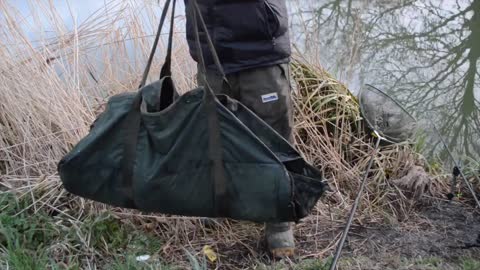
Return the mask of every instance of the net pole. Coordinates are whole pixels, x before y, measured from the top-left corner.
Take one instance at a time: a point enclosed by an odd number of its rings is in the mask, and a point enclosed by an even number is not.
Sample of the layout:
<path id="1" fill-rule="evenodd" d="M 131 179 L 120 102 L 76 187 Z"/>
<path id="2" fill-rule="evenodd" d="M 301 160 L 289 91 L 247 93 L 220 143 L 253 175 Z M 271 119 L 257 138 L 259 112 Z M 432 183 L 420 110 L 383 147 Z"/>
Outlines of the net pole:
<path id="1" fill-rule="evenodd" d="M 370 157 L 369 163 L 368 164 L 367 169 L 364 174 L 361 184 L 353 205 L 350 212 L 348 220 L 345 227 L 340 241 L 337 247 L 335 255 L 331 264 L 329 270 L 336 270 L 336 265 L 341 254 L 343 247 L 354 217 L 355 213 L 360 201 L 361 196 L 366 185 L 366 181 L 375 157 L 377 153 L 382 137 L 375 131 L 378 138 L 373 152 Z"/>

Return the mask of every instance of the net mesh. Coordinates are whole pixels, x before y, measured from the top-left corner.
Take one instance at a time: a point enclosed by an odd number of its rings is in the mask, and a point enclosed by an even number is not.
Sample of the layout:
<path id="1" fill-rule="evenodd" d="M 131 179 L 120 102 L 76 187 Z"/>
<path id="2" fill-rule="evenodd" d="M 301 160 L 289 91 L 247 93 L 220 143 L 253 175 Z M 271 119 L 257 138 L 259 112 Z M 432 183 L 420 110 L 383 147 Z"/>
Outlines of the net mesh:
<path id="1" fill-rule="evenodd" d="M 370 128 L 378 132 L 380 136 L 381 136 L 392 142 L 402 142 L 407 141 L 412 138 L 416 131 L 417 123 L 414 117 L 405 110 L 401 105 L 388 95 L 380 90 L 370 85 L 366 85 L 360 90 L 359 97 L 360 108 L 363 116 Z"/>

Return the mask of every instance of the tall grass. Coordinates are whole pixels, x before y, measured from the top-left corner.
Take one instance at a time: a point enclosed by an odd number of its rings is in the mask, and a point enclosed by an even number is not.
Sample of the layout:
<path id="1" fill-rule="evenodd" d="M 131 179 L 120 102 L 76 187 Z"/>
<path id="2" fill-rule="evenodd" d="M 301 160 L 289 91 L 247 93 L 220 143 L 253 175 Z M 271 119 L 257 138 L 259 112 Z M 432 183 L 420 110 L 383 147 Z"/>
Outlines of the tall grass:
<path id="1" fill-rule="evenodd" d="M 24 213 L 55 216 L 61 231 L 66 228 L 78 237 L 73 241 L 71 237 L 62 238 L 62 233 L 50 234 L 57 242 L 46 257 L 56 262 L 64 262 L 68 256 L 78 257 L 77 263 L 84 265 L 104 265 L 105 254 L 115 253 L 108 245 L 117 240 L 104 235 L 95 239 L 95 228 L 85 229 L 85 223 L 108 209 L 112 214 L 114 226 L 127 226 L 149 232 L 164 244 L 160 248 L 148 251 L 159 254 L 163 261 L 188 266 L 188 257 L 184 252 L 185 247 L 196 256 L 204 244 L 212 245 L 220 254 L 219 264 L 227 268 L 251 266 L 266 255 L 261 250 L 261 225 L 226 220 L 214 230 L 203 227 L 195 218 L 142 214 L 135 211 L 116 209 L 69 195 L 62 188 L 56 172 L 57 161 L 81 138 L 86 135 L 92 122 L 103 107 L 107 98 L 116 93 L 136 90 L 148 55 L 162 2 L 150 1 L 107 0 L 104 6 L 86 20 L 70 27 L 64 23 L 55 7 L 48 0 L 26 0 L 31 8 L 29 15 L 23 14 L 7 1 L 0 1 L 0 109 L 0 191 L 15 195 L 15 199 L 28 203 L 15 210 L 17 217 Z M 296 90 L 293 94 L 296 112 L 295 120 L 296 146 L 308 160 L 323 170 L 333 191 L 318 206 L 315 212 L 296 228 L 301 258 L 328 256 L 338 238 L 337 234 L 355 194 L 372 148 L 371 137 L 364 127 L 356 99 L 345 86 L 312 61 L 297 56 L 292 62 L 292 74 Z M 447 189 L 440 178 L 426 175 L 423 160 L 407 143 L 383 147 L 375 158 L 375 165 L 356 220 L 362 222 L 394 222 L 408 218 L 422 194 L 436 195 Z M 195 85 L 195 66 L 189 56 L 184 36 L 179 27 L 174 37 L 174 78 L 180 91 L 186 91 Z M 158 74 L 163 54 L 163 42 L 154 62 L 151 78 Z M 413 170 L 420 171 L 415 177 L 405 177 Z M 185 19 L 180 15 L 176 20 L 181 24 Z M 122 249 L 129 240 L 122 239 Z M 16 245 L 6 244 L 11 249 Z"/>
<path id="2" fill-rule="evenodd" d="M 101 110 L 106 98 L 115 93 L 126 91 L 135 91 L 151 44 L 153 30 L 158 20 L 154 11 L 159 9 L 159 4 L 153 2 L 140 5 L 134 1 L 106 1 L 106 6 L 68 31 L 54 7 L 47 1 L 33 1 L 27 1 L 32 8 L 27 16 L 23 16 L 11 5 L 4 1 L 0 4 L 1 15 L 0 61 L 0 100 L 1 104 L 0 125 L 2 136 L 0 142 L 2 175 L 22 177 L 26 179 L 11 182 L 10 188 L 18 187 L 31 188 L 30 178 L 51 175 L 55 172 L 58 159 L 87 132 L 90 124 Z M 174 69 L 183 71 L 176 78 L 180 89 L 187 89 L 191 84 L 191 62 L 188 58 L 184 39 L 176 34 Z M 49 37 L 33 37 L 26 33 L 36 33 L 41 25 L 47 25 Z M 152 75 L 158 74 L 163 48 L 159 48 Z"/>

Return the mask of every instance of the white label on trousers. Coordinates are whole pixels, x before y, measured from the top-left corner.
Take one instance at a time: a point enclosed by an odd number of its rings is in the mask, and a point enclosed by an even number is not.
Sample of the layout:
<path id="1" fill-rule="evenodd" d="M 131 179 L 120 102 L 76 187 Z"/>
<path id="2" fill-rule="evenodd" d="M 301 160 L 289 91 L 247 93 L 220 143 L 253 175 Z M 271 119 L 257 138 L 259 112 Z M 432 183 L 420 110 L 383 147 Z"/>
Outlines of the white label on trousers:
<path id="1" fill-rule="evenodd" d="M 278 94 L 274 92 L 275 93 L 271 93 L 267 94 L 261 96 L 263 104 L 264 103 L 266 103 L 278 100 Z"/>

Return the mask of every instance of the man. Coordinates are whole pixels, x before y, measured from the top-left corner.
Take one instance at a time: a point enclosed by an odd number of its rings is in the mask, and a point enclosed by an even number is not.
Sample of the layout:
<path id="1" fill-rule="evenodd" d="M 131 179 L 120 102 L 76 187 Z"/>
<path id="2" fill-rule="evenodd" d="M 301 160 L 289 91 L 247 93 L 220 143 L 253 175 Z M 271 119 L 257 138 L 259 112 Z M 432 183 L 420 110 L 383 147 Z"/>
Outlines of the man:
<path id="1" fill-rule="evenodd" d="M 204 34 L 200 30 L 201 45 L 207 68 L 205 76 L 209 84 L 216 93 L 226 94 L 244 104 L 288 140 L 292 142 L 292 107 L 290 93 L 289 63 L 291 50 L 288 29 L 288 22 L 286 4 L 286 0 L 197 0 L 200 9 L 228 80 L 231 88 L 227 89 L 222 83 L 222 77 L 216 68 Z M 272 255 L 276 257 L 292 256 L 294 252 L 294 238 L 290 223 L 266 224 L 265 229 L 267 246 Z M 187 16 L 187 38 L 193 59 L 199 62 L 195 43 L 194 28 L 189 16 Z M 186 14 L 191 14 L 189 9 L 194 7 L 190 5 L 189 0 L 185 0 Z M 204 84 L 200 75 L 198 84 Z"/>

